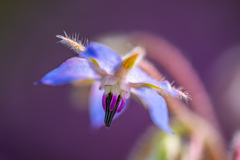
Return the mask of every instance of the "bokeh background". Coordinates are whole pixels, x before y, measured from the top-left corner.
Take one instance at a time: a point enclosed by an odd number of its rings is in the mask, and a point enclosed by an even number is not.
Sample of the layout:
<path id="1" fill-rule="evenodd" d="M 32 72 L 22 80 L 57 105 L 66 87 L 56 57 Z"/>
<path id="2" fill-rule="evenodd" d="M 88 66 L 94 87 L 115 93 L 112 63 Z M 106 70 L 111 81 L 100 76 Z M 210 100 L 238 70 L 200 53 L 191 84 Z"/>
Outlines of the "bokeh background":
<path id="1" fill-rule="evenodd" d="M 140 1 L 136 0 L 104 1 L 75 0 L 71 1 L 37 1 L 23 0 L 19 1 L 1 0 L 0 5 L 0 104 L 0 159 L 6 160 L 29 159 L 108 159 L 122 160 L 127 158 L 132 148 L 140 136 L 152 123 L 147 111 L 138 102 L 131 100 L 130 106 L 124 114 L 115 121 L 109 129 L 102 127 L 98 133 L 91 133 L 89 117 L 87 109 L 78 109 L 71 100 L 71 86 L 53 87 L 40 85 L 36 86 L 32 83 L 38 80 L 45 74 L 59 65 L 68 58 L 75 55 L 62 45 L 55 43 L 59 40 L 54 35 L 63 34 L 63 30 L 70 34 L 77 33 L 82 37 L 92 40 L 99 36 L 111 33 L 128 33 L 134 31 L 145 31 L 164 38 L 181 50 L 198 73 L 211 97 L 219 120 L 221 125 L 226 142 L 230 140 L 232 135 L 240 126 L 240 106 L 239 97 L 240 67 L 240 0 L 198 1 L 187 0 L 179 1 Z"/>

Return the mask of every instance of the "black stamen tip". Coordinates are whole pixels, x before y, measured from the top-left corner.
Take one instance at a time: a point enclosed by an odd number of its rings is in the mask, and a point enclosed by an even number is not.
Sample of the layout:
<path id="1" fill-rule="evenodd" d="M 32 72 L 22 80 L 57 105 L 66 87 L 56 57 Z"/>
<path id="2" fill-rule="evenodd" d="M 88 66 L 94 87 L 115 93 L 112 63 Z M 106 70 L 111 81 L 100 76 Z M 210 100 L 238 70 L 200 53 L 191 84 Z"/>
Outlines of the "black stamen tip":
<path id="1" fill-rule="evenodd" d="M 119 105 L 119 103 L 121 99 L 120 94 L 118 97 L 117 102 L 113 110 L 111 111 L 109 110 L 111 109 L 109 109 L 112 97 L 112 94 L 111 94 L 107 96 L 106 101 L 106 107 L 105 118 L 104 122 L 105 122 L 106 127 L 110 127 L 112 121 L 117 109 Z"/>
<path id="2" fill-rule="evenodd" d="M 111 98 L 112 100 L 112 95 L 113 94 L 109 93 L 106 98 L 106 106 L 105 117 L 104 122 L 107 127 L 106 123 L 107 123 L 108 116 L 110 111 L 109 107 L 110 109 Z"/>

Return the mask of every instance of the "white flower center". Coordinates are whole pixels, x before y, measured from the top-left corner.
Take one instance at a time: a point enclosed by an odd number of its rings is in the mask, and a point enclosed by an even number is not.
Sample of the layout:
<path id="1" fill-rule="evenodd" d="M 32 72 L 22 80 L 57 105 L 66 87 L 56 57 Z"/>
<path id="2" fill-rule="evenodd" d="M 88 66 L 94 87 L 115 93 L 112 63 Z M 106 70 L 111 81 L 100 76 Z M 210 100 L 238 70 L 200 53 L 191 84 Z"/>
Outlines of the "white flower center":
<path id="1" fill-rule="evenodd" d="M 120 95 L 122 98 L 127 99 L 130 97 L 130 83 L 123 78 L 120 78 L 116 76 L 109 75 L 104 77 L 99 88 L 105 90 L 105 92 L 104 94 L 112 93 L 114 95 Z"/>
<path id="2" fill-rule="evenodd" d="M 102 102 L 103 108 L 105 111 L 105 119 L 104 121 L 106 126 L 109 127 L 115 114 L 115 113 L 119 113 L 123 108 L 125 106 L 126 98 L 127 100 L 130 96 L 130 83 L 124 79 L 116 76 L 109 75 L 104 77 L 99 88 L 102 89 L 106 90 L 105 91 L 102 98 Z"/>

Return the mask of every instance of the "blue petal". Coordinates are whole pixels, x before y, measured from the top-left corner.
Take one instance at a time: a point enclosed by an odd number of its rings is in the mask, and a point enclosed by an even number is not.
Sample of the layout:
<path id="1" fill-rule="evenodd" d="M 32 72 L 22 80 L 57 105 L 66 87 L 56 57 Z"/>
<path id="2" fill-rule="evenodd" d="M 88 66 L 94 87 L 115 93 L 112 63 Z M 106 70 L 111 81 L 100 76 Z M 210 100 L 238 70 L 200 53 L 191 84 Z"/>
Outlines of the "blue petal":
<path id="1" fill-rule="evenodd" d="M 150 76 L 144 71 L 138 67 L 133 67 L 129 72 L 126 77 L 127 81 L 133 84 L 135 84 L 144 85 L 152 88 L 159 89 L 159 91 L 161 91 L 166 92 L 175 97 L 178 96 L 174 89 L 172 88 L 170 83 L 167 81 L 163 81 L 159 82 L 154 79 Z"/>
<path id="2" fill-rule="evenodd" d="M 88 79 L 98 80 L 102 77 L 96 71 L 92 69 L 89 61 L 85 59 L 77 57 L 72 57 L 74 58 L 71 58 L 66 61 L 57 68 L 51 71 L 42 78 L 37 84 L 45 84 L 54 86 L 61 85 L 73 82 L 74 81 Z"/>
<path id="3" fill-rule="evenodd" d="M 170 127 L 169 124 L 169 119 L 167 107 L 166 103 L 163 97 L 162 97 L 154 90 L 150 88 L 145 87 L 142 87 L 138 88 L 132 88 L 131 91 L 134 94 L 139 97 L 139 98 L 142 102 L 148 106 L 151 118 L 156 125 L 166 132 L 170 134 L 174 133 L 173 132 Z"/>
<path id="4" fill-rule="evenodd" d="M 94 83 L 91 89 L 89 102 L 90 108 L 90 116 L 91 124 L 94 129 L 97 129 L 104 125 L 104 121 L 105 111 L 103 110 L 102 103 L 102 98 L 104 91 L 105 90 L 99 90 L 99 85 L 101 84 L 97 82 L 95 83 Z"/>
<path id="5" fill-rule="evenodd" d="M 99 90 L 100 83 L 99 82 L 95 82 L 92 86 L 90 94 L 89 105 L 90 103 L 90 118 L 92 127 L 96 130 L 105 125 L 104 122 L 105 112 L 102 106 L 102 98 L 104 91 L 105 90 Z M 125 110 L 127 108 L 128 102 L 127 100 L 125 106 L 121 112 L 116 114 L 113 119 L 115 119 L 121 115 Z"/>
<path id="6" fill-rule="evenodd" d="M 122 59 L 115 51 L 104 45 L 99 43 L 93 42 L 91 42 L 87 47 L 86 51 L 78 55 L 83 58 L 93 59 L 97 62 L 98 66 L 101 70 L 107 74 L 114 74 L 122 65 Z"/>
<path id="7" fill-rule="evenodd" d="M 145 72 L 141 69 L 138 67 L 133 67 L 129 72 L 127 75 L 126 79 L 131 83 L 139 84 L 143 83 L 147 83 L 157 85 L 158 82 L 155 80 Z"/>

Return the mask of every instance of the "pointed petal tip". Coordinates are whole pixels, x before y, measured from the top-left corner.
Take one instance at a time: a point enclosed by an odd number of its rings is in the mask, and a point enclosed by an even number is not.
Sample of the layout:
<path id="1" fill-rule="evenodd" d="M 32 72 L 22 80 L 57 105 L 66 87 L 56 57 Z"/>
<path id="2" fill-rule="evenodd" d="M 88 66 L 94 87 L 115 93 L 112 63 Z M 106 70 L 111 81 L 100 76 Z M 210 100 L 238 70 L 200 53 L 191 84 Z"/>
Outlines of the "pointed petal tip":
<path id="1" fill-rule="evenodd" d="M 54 86 L 58 86 L 67 84 L 78 81 L 88 79 L 94 80 L 98 80 L 102 78 L 101 77 L 93 68 L 92 69 L 89 62 L 88 61 L 88 60 L 77 57 L 74 57 L 67 60 L 58 67 L 46 74 L 40 81 L 41 82 L 35 83 L 37 84 L 41 83 L 42 84 Z"/>
<path id="2" fill-rule="evenodd" d="M 160 125 L 155 123 L 157 127 L 160 127 L 158 128 L 167 134 L 171 135 L 175 135 L 175 133 L 171 128 L 169 125 L 161 126 L 163 125 L 159 126 Z"/>
<path id="3" fill-rule="evenodd" d="M 163 131 L 168 134 L 171 135 L 175 135 L 175 132 L 170 128 L 166 129 L 163 130 Z"/>
<path id="4" fill-rule="evenodd" d="M 35 85 L 42 84 L 42 83 L 41 79 L 40 81 L 34 82 L 33 84 Z"/>
<path id="5" fill-rule="evenodd" d="M 142 101 L 144 103 L 148 106 L 150 115 L 153 122 L 161 129 L 168 134 L 174 134 L 174 133 L 169 125 L 169 120 L 167 106 L 166 102 L 163 97 L 162 97 L 154 90 L 150 88 L 144 87 L 140 87 L 142 88 L 135 88 L 131 90 L 131 92 L 139 97 Z"/>
<path id="6" fill-rule="evenodd" d="M 36 82 L 34 82 L 34 85 L 44 84 L 45 85 L 50 85 L 54 86 L 54 84 L 50 83 L 52 82 L 44 79 L 42 79 Z"/>

